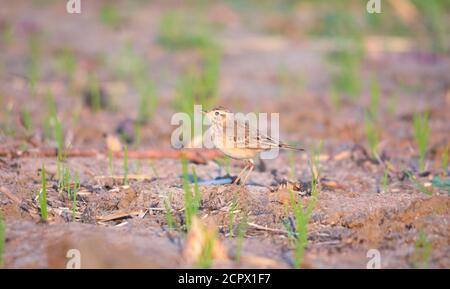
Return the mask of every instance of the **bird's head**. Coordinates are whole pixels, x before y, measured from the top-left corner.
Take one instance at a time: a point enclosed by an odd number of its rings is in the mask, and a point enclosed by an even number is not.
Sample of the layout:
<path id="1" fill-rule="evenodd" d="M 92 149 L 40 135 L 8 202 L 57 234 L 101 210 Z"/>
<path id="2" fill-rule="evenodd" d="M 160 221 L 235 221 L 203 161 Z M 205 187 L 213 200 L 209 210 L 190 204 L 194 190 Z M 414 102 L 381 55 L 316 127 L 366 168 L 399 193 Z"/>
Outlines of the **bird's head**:
<path id="1" fill-rule="evenodd" d="M 212 123 L 221 123 L 226 120 L 227 115 L 231 113 L 228 109 L 222 107 L 218 107 L 208 111 L 202 111 L 203 115 L 209 119 Z"/>

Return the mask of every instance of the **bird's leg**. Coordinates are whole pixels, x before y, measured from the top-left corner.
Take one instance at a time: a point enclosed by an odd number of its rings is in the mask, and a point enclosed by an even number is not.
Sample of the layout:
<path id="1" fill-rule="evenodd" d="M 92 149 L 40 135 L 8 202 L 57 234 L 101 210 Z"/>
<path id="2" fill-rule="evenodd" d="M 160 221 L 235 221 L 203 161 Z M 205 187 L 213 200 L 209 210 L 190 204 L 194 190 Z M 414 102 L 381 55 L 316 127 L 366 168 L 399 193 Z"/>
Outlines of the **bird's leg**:
<path id="1" fill-rule="evenodd" d="M 247 173 L 241 185 L 244 186 L 248 178 L 253 170 L 255 166 L 254 162 L 251 158 L 249 161 L 249 168 Z"/>
<path id="2" fill-rule="evenodd" d="M 244 172 L 249 168 L 250 164 L 248 161 L 249 160 L 246 160 L 246 164 L 244 168 L 242 170 L 238 175 L 234 181 L 233 180 L 233 184 L 237 184 L 241 179 L 243 175 Z"/>

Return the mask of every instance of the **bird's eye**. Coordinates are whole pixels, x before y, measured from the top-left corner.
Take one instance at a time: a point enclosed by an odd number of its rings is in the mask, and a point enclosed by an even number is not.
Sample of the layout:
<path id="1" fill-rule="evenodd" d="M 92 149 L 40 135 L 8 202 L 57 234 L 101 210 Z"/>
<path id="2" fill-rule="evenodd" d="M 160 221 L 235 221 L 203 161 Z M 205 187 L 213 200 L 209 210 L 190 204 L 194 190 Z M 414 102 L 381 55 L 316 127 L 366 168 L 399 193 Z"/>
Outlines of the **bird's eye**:
<path id="1" fill-rule="evenodd" d="M 218 116 L 219 114 L 218 110 L 217 112 L 216 110 L 215 115 Z"/>

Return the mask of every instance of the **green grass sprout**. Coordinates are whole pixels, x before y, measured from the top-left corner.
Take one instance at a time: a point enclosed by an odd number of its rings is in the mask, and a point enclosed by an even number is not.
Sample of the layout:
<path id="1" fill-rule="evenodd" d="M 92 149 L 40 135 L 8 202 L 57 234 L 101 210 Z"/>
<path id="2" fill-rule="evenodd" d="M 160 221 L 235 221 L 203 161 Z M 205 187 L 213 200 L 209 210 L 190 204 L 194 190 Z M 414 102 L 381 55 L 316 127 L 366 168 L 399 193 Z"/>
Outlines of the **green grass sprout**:
<path id="1" fill-rule="evenodd" d="M 174 11 L 170 11 L 163 14 L 160 22 L 158 36 L 158 42 L 165 47 L 169 49 L 173 49 L 200 48 L 206 46 L 212 45 L 211 33 L 208 29 L 208 26 L 201 22 L 198 17 L 195 19 L 189 19 L 183 15 Z"/>
<path id="2" fill-rule="evenodd" d="M 341 108 L 342 104 L 342 100 L 340 95 L 336 90 L 336 88 L 332 87 L 329 93 L 330 94 L 330 98 L 332 103 L 335 108 L 339 110 Z"/>
<path id="3" fill-rule="evenodd" d="M 165 216 L 166 221 L 169 228 L 170 229 L 177 229 L 177 225 L 172 211 L 173 211 L 171 203 L 172 195 L 170 192 L 166 200 L 164 200 Z"/>
<path id="4" fill-rule="evenodd" d="M 427 113 L 421 114 L 416 113 L 413 118 L 413 124 L 414 136 L 419 152 L 419 169 L 422 173 L 425 169 L 426 163 L 426 155 L 430 130 L 429 128 L 428 115 Z"/>
<path id="5" fill-rule="evenodd" d="M 316 205 L 317 199 L 319 192 L 320 176 L 321 172 L 320 163 L 320 156 L 323 145 L 321 141 L 319 144 L 311 149 L 311 156 L 309 161 L 311 176 L 311 196 L 304 209 L 301 200 L 297 200 L 292 189 L 289 189 L 290 197 L 290 208 L 295 219 L 293 226 L 288 232 L 291 240 L 294 244 L 295 252 L 294 264 L 295 268 L 301 268 L 302 262 L 303 264 L 304 251 L 307 244 L 308 232 L 308 224 L 312 213 Z"/>
<path id="6" fill-rule="evenodd" d="M 389 178 L 388 170 L 386 169 L 384 172 L 382 180 L 383 192 L 386 193 L 388 192 Z"/>
<path id="7" fill-rule="evenodd" d="M 192 219 L 197 215 L 199 210 L 201 197 L 196 173 L 193 168 L 194 187 L 194 191 L 193 193 L 189 181 L 188 166 L 186 156 L 183 156 L 181 160 L 182 164 L 182 170 L 183 186 L 184 194 L 185 216 L 186 228 L 188 232 L 191 227 L 192 223 Z"/>
<path id="8" fill-rule="evenodd" d="M 446 176 L 447 174 L 448 167 L 449 155 L 449 150 L 448 146 L 446 146 L 442 154 L 442 176 Z"/>
<path id="9" fill-rule="evenodd" d="M 96 112 L 100 111 L 102 107 L 101 98 L 101 93 L 100 88 L 97 77 L 93 74 L 89 74 L 88 79 L 88 86 L 89 92 L 91 96 L 92 109 L 95 113 Z"/>
<path id="10" fill-rule="evenodd" d="M 42 181 L 41 188 L 38 199 L 39 199 L 39 201 L 41 216 L 42 220 L 47 221 L 48 217 L 47 208 L 47 191 L 46 178 L 45 167 L 43 163 L 42 166 L 42 171 L 41 169 Z"/>
<path id="11" fill-rule="evenodd" d="M 379 82 L 374 78 L 371 83 L 370 98 L 370 104 L 369 109 L 370 115 L 371 117 L 374 121 L 378 119 L 378 115 L 380 98 L 380 91 Z"/>
<path id="12" fill-rule="evenodd" d="M 76 171 L 73 180 L 74 186 L 73 184 L 72 197 L 72 217 L 74 221 L 75 219 L 75 215 L 77 207 L 77 195 L 80 188 L 80 182 L 78 174 Z"/>
<path id="13" fill-rule="evenodd" d="M 428 239 L 423 229 L 419 230 L 419 235 L 415 243 L 415 249 L 413 257 L 413 264 L 412 264 L 414 268 L 420 268 L 425 269 L 429 267 L 429 262 L 431 255 L 432 247 L 432 243 Z"/>
<path id="14" fill-rule="evenodd" d="M 2 268 L 4 263 L 3 258 L 4 250 L 5 246 L 6 234 L 6 224 L 5 224 L 2 212 L 0 210 L 0 268 Z"/>
<path id="15" fill-rule="evenodd" d="M 108 27 L 115 28 L 119 26 L 122 20 L 119 10 L 115 7 L 111 5 L 106 5 L 100 8 L 99 16 L 101 23 Z"/>
<path id="16" fill-rule="evenodd" d="M 213 251 L 214 247 L 217 237 L 215 232 L 211 234 L 206 234 L 206 238 L 204 246 L 198 260 L 197 265 L 199 268 L 206 269 L 211 268 L 211 267 L 213 263 Z"/>

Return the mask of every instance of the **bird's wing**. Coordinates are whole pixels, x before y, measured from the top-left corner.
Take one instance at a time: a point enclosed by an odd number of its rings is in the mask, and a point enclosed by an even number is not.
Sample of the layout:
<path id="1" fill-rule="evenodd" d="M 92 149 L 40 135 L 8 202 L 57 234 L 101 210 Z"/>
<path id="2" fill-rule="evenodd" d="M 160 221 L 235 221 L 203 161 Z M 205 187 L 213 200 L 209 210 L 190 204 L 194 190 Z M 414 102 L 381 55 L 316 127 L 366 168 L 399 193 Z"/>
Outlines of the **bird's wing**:
<path id="1" fill-rule="evenodd" d="M 234 126 L 233 141 L 237 147 L 243 147 L 251 149 L 268 150 L 276 147 L 296 150 L 303 151 L 304 149 L 287 144 L 279 140 L 261 133 L 257 128 L 253 128 L 253 133 L 251 133 L 251 129 L 247 121 L 243 120 L 234 120 Z"/>
<path id="2" fill-rule="evenodd" d="M 250 128 L 249 123 L 245 121 L 241 120 L 235 120 L 234 131 L 235 129 L 235 136 L 237 137 L 237 141 L 236 141 L 238 145 L 243 145 L 247 148 L 264 150 L 273 148 L 274 147 L 279 147 L 280 143 L 279 141 L 273 138 L 261 133 L 257 128 Z"/>

